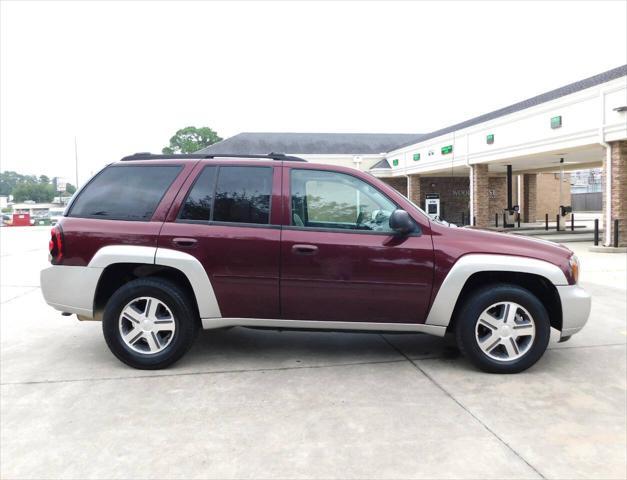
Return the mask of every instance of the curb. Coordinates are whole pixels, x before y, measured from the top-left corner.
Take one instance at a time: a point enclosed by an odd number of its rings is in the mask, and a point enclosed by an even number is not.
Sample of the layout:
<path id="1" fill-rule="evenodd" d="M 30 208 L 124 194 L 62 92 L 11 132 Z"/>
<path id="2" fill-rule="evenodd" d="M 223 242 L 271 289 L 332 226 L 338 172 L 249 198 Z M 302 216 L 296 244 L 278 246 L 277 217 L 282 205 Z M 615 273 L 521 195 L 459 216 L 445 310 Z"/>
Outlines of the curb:
<path id="1" fill-rule="evenodd" d="M 591 246 L 590 248 L 589 246 L 589 251 L 593 252 L 606 253 L 627 253 L 627 247 L 615 247 L 595 246 Z"/>

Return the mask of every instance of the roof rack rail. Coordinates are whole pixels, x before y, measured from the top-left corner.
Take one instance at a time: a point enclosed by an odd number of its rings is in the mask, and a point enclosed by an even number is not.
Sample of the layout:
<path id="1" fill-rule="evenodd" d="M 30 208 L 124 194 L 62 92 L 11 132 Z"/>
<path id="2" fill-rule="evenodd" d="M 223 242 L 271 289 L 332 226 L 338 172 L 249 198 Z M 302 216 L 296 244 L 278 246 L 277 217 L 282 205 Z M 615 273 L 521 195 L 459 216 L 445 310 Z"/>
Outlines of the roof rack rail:
<path id="1" fill-rule="evenodd" d="M 121 158 L 121 161 L 144 160 L 159 160 L 182 159 L 200 159 L 223 158 L 241 158 L 268 159 L 280 161 L 297 161 L 306 162 L 306 160 L 302 158 L 273 152 L 265 155 L 257 154 L 204 154 L 200 153 L 192 154 L 152 154 L 148 152 L 141 152 Z"/>

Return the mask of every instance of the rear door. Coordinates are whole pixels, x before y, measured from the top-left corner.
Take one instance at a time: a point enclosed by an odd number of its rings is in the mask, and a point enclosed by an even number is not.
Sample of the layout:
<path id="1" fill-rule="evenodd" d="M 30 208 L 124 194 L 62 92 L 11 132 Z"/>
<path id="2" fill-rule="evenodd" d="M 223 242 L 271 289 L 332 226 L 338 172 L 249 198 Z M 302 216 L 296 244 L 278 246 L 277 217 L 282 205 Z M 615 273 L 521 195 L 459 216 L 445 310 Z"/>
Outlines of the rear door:
<path id="1" fill-rule="evenodd" d="M 205 268 L 218 301 L 222 317 L 229 318 L 279 318 L 279 271 L 281 202 L 280 204 L 281 166 L 272 161 L 248 161 L 230 160 L 228 164 L 211 161 L 202 162 L 186 183 L 173 205 L 159 237 L 159 247 L 182 251 L 196 257 Z"/>
<path id="2" fill-rule="evenodd" d="M 402 237 L 395 235 L 389 227 L 388 220 L 391 213 L 398 205 L 364 179 L 349 173 L 321 170 L 310 167 L 286 167 L 284 172 L 283 187 L 287 204 L 281 247 L 281 304 L 282 318 L 325 321 L 423 323 L 429 303 L 433 274 L 433 248 L 427 224 L 414 234 Z"/>

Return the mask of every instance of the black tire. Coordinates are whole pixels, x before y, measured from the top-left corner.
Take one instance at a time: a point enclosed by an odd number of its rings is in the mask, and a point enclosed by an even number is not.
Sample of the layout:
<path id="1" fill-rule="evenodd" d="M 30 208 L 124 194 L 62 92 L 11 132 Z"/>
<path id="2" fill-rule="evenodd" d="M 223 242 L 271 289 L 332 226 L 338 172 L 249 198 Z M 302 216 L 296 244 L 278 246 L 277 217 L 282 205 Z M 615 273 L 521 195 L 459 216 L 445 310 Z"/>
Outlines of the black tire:
<path id="1" fill-rule="evenodd" d="M 456 340 L 461 351 L 472 363 L 482 370 L 491 373 L 517 373 L 527 369 L 537 362 L 543 355 L 548 345 L 550 337 L 550 322 L 548 314 L 542 303 L 529 291 L 519 286 L 508 284 L 486 286 L 471 293 L 457 313 L 456 330 Z M 487 355 L 480 347 L 475 334 L 475 329 L 480 316 L 489 307 L 499 302 L 507 302 L 507 301 L 516 303 L 523 307 L 531 316 L 535 325 L 535 337 L 524 355 L 514 360 L 496 360 Z"/>
<path id="2" fill-rule="evenodd" d="M 176 362 L 190 349 L 197 335 L 200 322 L 193 303 L 187 292 L 168 280 L 156 277 L 142 278 L 131 281 L 119 288 L 108 301 L 105 308 L 102 325 L 104 337 L 110 350 L 119 360 L 132 367 L 139 369 L 162 369 Z M 175 329 L 170 342 L 164 349 L 156 353 L 139 353 L 131 349 L 123 340 L 119 325 L 119 319 L 122 311 L 128 303 L 139 297 L 153 297 L 164 303 L 170 310 L 174 319 Z"/>

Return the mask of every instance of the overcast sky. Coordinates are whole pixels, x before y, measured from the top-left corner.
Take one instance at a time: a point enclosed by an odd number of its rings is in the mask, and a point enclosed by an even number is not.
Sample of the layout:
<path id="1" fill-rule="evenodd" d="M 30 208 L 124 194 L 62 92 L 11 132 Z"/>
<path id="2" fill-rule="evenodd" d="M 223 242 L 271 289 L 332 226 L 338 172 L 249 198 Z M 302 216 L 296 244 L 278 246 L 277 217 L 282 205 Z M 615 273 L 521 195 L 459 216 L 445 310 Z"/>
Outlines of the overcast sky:
<path id="1" fill-rule="evenodd" d="M 428 132 L 627 63 L 627 2 L 436 2 L 199 2 L 1 2 L 1 71 L 0 84 L 1 170 L 74 178 L 74 136 L 78 138 L 80 183 L 105 164 L 137 151 L 159 152 L 176 130 L 189 125 L 209 126 L 225 137 L 244 131 L 333 132 Z"/>

